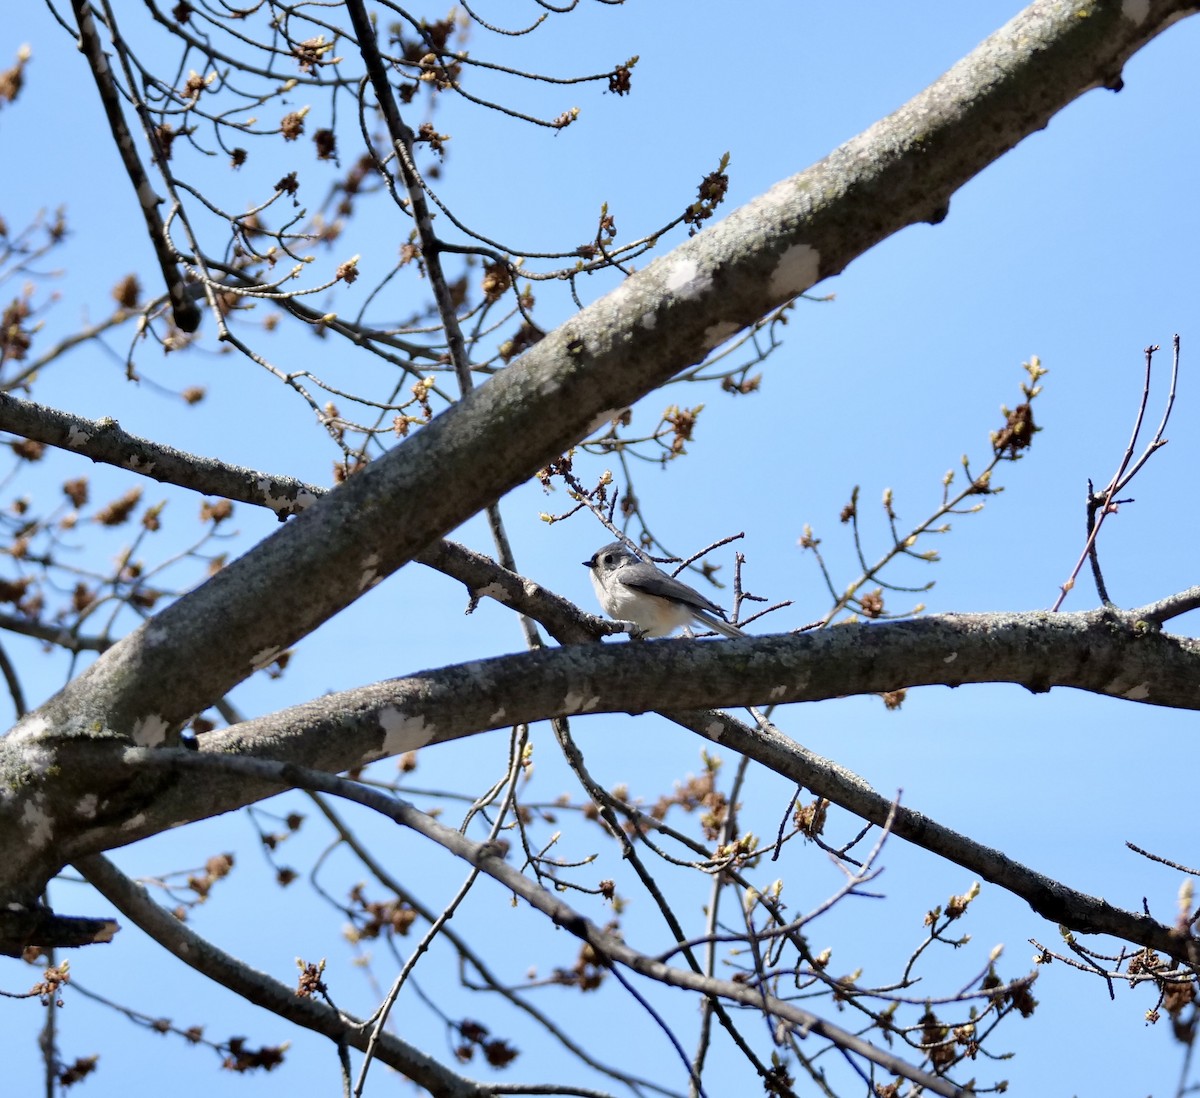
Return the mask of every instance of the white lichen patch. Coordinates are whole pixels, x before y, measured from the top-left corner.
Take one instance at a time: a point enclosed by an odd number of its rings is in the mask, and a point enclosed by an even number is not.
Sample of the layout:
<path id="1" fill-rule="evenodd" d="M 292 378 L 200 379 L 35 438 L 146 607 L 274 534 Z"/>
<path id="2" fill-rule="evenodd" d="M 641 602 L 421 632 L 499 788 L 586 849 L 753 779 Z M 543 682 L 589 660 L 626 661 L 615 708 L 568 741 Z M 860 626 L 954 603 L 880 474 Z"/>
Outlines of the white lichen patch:
<path id="1" fill-rule="evenodd" d="M 55 751 L 41 744 L 34 744 L 23 746 L 21 750 L 21 761 L 24 767 L 31 776 L 40 779 L 45 777 L 55 766 L 60 765 L 60 759 Z"/>
<path id="2" fill-rule="evenodd" d="M 1142 23 L 1149 16 L 1150 6 L 1150 0 L 1123 0 L 1122 7 L 1122 15 L 1136 24 Z"/>
<path id="3" fill-rule="evenodd" d="M 1133 701 L 1146 701 L 1150 696 L 1150 691 L 1148 687 L 1145 683 L 1140 683 L 1135 686 L 1128 689 L 1120 695 L 1126 699 Z"/>
<path id="4" fill-rule="evenodd" d="M 717 742 L 721 742 L 725 728 L 724 722 L 718 719 L 713 719 L 704 728 L 705 735 L 710 739 Z"/>
<path id="5" fill-rule="evenodd" d="M 642 314 L 640 322 L 641 326 L 647 330 L 651 330 L 655 328 L 657 324 L 657 315 L 653 310 L 648 310 Z"/>
<path id="6" fill-rule="evenodd" d="M 489 726 L 498 727 L 503 723 L 506 716 L 506 710 L 502 705 L 488 717 Z"/>
<path id="7" fill-rule="evenodd" d="M 53 833 L 53 819 L 44 809 L 45 797 L 39 794 L 26 802 L 22 814 L 22 823 L 28 833 L 26 841 L 26 845 L 40 849 L 50 844 Z"/>
<path id="8" fill-rule="evenodd" d="M 151 714 L 136 721 L 131 731 L 131 736 L 135 744 L 142 747 L 154 747 L 162 744 L 169 726 L 167 721 L 157 714 Z"/>
<path id="9" fill-rule="evenodd" d="M 663 281 L 664 289 L 673 296 L 687 300 L 698 297 L 709 289 L 712 283 L 711 275 L 703 272 L 696 261 L 687 257 L 676 257 L 666 260 L 667 268 Z"/>
<path id="10" fill-rule="evenodd" d="M 95 816 L 99 801 L 97 795 L 93 793 L 87 793 L 77 803 L 74 811 L 76 816 L 86 819 L 91 819 Z"/>
<path id="11" fill-rule="evenodd" d="M 769 696 L 769 700 L 773 702 L 779 700 L 785 696 L 787 692 L 786 686 L 778 685 L 771 689 Z"/>
<path id="12" fill-rule="evenodd" d="M 566 696 L 563 702 L 566 714 L 591 712 L 597 708 L 600 702 L 599 695 L 586 695 L 572 690 Z"/>
<path id="13" fill-rule="evenodd" d="M 388 755 L 397 754 L 418 749 L 428 744 L 433 738 L 437 727 L 426 721 L 423 715 L 408 715 L 396 706 L 386 706 L 379 712 L 379 722 L 384 732 L 383 752 Z"/>
<path id="14" fill-rule="evenodd" d="M 9 744 L 13 745 L 24 740 L 37 740 L 46 734 L 49 730 L 49 723 L 42 717 L 34 715 L 26 717 L 19 721 L 9 733 L 7 737 Z"/>
<path id="15" fill-rule="evenodd" d="M 601 300 L 604 306 L 615 311 L 619 311 L 625 308 L 628 303 L 626 299 L 633 297 L 627 282 L 622 282 Z"/>
<path id="16" fill-rule="evenodd" d="M 959 654 L 956 652 L 952 652 L 943 657 L 943 662 L 946 664 L 951 664 L 957 660 Z"/>
<path id="17" fill-rule="evenodd" d="M 68 444 L 74 446 L 81 446 L 85 445 L 93 438 L 91 433 L 73 425 L 68 432 Z"/>
<path id="18" fill-rule="evenodd" d="M 169 628 L 163 625 L 157 617 L 149 620 L 142 628 L 142 644 L 147 647 L 153 647 L 165 643 L 172 642 L 173 638 Z"/>
<path id="19" fill-rule="evenodd" d="M 807 244 L 794 244 L 789 247 L 779 259 L 771 276 L 769 287 L 770 296 L 774 299 L 790 298 L 806 291 L 818 280 L 820 260 L 819 251 Z"/>
<path id="20" fill-rule="evenodd" d="M 121 830 L 130 831 L 139 830 L 143 825 L 146 818 L 144 813 L 139 813 L 127 819 L 121 823 Z"/>

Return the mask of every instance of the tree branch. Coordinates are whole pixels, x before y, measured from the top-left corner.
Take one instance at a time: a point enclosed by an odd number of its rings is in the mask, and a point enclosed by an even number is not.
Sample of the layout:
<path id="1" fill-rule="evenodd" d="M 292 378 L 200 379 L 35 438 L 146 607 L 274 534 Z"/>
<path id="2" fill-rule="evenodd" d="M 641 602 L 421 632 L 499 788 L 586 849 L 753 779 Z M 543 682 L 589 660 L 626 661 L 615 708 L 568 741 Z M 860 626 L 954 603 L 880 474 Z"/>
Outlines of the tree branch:
<path id="1" fill-rule="evenodd" d="M 0 429 L 153 479 L 202 493 L 272 510 L 282 520 L 300 513 L 330 490 L 286 475 L 261 471 L 184 451 L 125 431 L 113 418 L 94 420 L 0 392 Z M 584 643 L 611 632 L 611 624 L 581 611 L 575 605 L 481 554 L 449 540 L 438 540 L 421 549 L 413 559 L 464 584 L 473 600 L 487 596 L 542 624 L 558 643 Z M 70 649 L 88 648 L 103 651 L 112 643 L 98 638 L 75 638 L 61 628 L 0 614 L 0 628 L 27 634 Z"/>
<path id="2" fill-rule="evenodd" d="M 818 1037 L 947 1098 L 961 1098 L 965 1093 L 957 1084 L 916 1067 L 792 1003 L 781 1000 L 756 987 L 670 966 L 632 947 L 618 937 L 599 928 L 550 891 L 505 862 L 496 842 L 478 843 L 390 794 L 323 772 L 262 759 L 236 758 L 176 751 L 134 751 L 127 758 L 127 765 L 200 773 L 212 778 L 224 772 L 249 779 L 256 785 L 263 783 L 329 793 L 365 806 L 426 837 L 500 883 L 553 922 L 586 943 L 609 964 L 619 964 L 647 978 L 671 986 L 732 1000 Z"/>
<path id="3" fill-rule="evenodd" d="M 86 880 L 135 925 L 187 965 L 249 1001 L 293 1023 L 322 1034 L 337 1042 L 365 1051 L 372 1027 L 312 997 L 302 997 L 293 989 L 224 952 L 156 904 L 143 887 L 130 880 L 107 859 L 96 854 L 75 864 Z M 435 1095 L 451 1098 L 483 1098 L 491 1089 L 448 1070 L 427 1054 L 390 1034 L 382 1034 L 375 1049 L 376 1057 Z"/>
<path id="4" fill-rule="evenodd" d="M 850 773 L 807 752 L 772 728 L 752 730 L 721 714 L 674 712 L 706 706 L 813 700 L 922 685 L 1009 681 L 1040 691 L 1063 685 L 1119 698 L 1200 710 L 1200 642 L 1144 630 L 1138 616 L 1095 611 L 1084 614 L 966 615 L 873 625 L 847 625 L 819 633 L 716 642 L 673 640 L 544 650 L 441 669 L 331 695 L 202 737 L 200 754 L 268 758 L 332 772 L 494 728 L 579 713 L 659 711 L 700 734 L 739 752 L 882 827 L 893 805 Z M 95 736 L 75 742 L 73 770 L 44 775 L 13 796 L 12 803 L 57 837 L 49 852 L 32 840 L 11 850 L 4 867 L 16 883 L 69 861 L 275 794 L 279 787 L 215 773 L 204 784 L 175 782 L 157 789 L 153 800 L 142 802 L 143 788 L 129 783 L 125 748 Z M 1135 915 L 1064 886 L 911 810 L 898 809 L 891 832 L 938 853 L 1025 899 L 1042 915 L 1084 933 L 1108 933 L 1200 964 L 1200 944 L 1145 916 Z M 0 743 L 36 754 L 54 741 L 24 733 Z M 83 797 L 100 798 L 106 816 L 80 819 L 75 807 Z"/>
<path id="5" fill-rule="evenodd" d="M 221 572 L 117 644 L 31 718 L 71 733 L 99 726 L 123 734 L 175 728 L 409 560 L 424 547 L 494 501 L 579 440 L 614 408 L 623 408 L 720 344 L 728 336 L 846 265 L 886 236 L 916 221 L 940 219 L 952 192 L 1089 87 L 1118 85 L 1120 66 L 1137 48 L 1198 5 L 1184 0 L 1149 2 L 1140 22 L 1125 17 L 1126 4 L 1096 1 L 1083 20 L 1072 0 L 1045 0 L 1028 8 L 907 105 L 827 157 L 662 257 L 542 340 L 521 358 Z"/>
<path id="6" fill-rule="evenodd" d="M 177 259 L 169 246 L 164 224 L 158 210 L 161 200 L 153 191 L 124 118 L 119 95 L 107 57 L 100 43 L 92 13 L 90 0 L 71 0 L 79 31 L 79 47 L 86 57 L 117 148 L 141 208 L 150 240 L 171 300 L 174 323 L 183 332 L 195 332 L 200 324 L 200 310 L 188 294 L 177 264 Z M 136 95 L 136 89 L 130 88 L 130 95 Z"/>

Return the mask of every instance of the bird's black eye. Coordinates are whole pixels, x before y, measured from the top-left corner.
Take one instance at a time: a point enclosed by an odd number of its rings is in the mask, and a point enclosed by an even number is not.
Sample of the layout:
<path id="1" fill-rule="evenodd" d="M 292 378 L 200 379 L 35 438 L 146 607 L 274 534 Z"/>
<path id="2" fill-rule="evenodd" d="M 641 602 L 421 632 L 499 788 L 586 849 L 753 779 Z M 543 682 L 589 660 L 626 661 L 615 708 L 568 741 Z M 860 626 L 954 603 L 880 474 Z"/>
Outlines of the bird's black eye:
<path id="1" fill-rule="evenodd" d="M 614 561 L 614 555 L 611 553 L 609 553 L 604 555 L 603 562 L 607 565 L 611 565 Z"/>

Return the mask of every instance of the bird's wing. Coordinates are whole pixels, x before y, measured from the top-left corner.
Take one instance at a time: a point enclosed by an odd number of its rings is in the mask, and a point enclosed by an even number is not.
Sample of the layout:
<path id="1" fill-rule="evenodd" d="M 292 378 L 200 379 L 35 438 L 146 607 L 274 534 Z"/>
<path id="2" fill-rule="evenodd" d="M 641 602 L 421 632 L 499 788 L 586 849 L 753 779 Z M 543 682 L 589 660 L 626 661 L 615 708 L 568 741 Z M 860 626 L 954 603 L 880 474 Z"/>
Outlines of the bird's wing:
<path id="1" fill-rule="evenodd" d="M 727 622 L 724 610 L 690 586 L 653 568 L 639 569 L 636 577 L 623 577 L 623 582 L 637 591 L 685 604 L 697 619 L 710 628 L 728 637 L 737 637 L 745 634 Z"/>

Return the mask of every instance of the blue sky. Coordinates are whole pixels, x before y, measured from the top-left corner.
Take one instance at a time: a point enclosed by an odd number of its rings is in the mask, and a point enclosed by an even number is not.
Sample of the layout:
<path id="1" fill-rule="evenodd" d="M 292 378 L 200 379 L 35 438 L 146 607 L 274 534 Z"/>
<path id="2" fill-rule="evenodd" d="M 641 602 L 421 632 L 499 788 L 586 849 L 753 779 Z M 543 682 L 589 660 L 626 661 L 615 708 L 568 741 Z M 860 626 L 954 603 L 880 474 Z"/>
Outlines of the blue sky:
<path id="1" fill-rule="evenodd" d="M 1125 447 L 1142 385 L 1142 348 L 1163 344 L 1149 419 L 1158 421 L 1173 332 L 1183 335 L 1183 374 L 1167 447 L 1150 462 L 1101 544 L 1111 597 L 1132 607 L 1196 583 L 1192 477 L 1200 443 L 1189 365 L 1195 353 L 1199 21 L 1185 20 L 1130 63 L 1121 94 L 1093 90 L 958 192 L 942 225 L 909 227 L 815 290 L 836 300 L 798 303 L 758 395 L 734 399 L 714 389 L 676 388 L 644 402 L 651 421 L 667 402 L 707 405 L 686 460 L 639 472 L 637 489 L 657 531 L 683 552 L 743 530 L 747 587 L 772 599 L 794 599 L 774 627 L 785 630 L 819 617 L 827 604 L 818 572 L 795 543 L 808 522 L 838 578 L 853 579 L 853 556 L 838 514 L 853 485 L 862 485 L 864 532 L 884 548 L 880 495 L 890 486 L 904 520 L 921 520 L 938 501 L 942 474 L 967 453 L 982 465 L 1001 405 L 1017 402 L 1022 362 L 1037 354 L 1049 371 L 1036 416 L 1043 429 L 1027 459 L 997 474 L 1006 491 L 938 543 L 943 563 L 891 578 L 938 584 L 923 600 L 933 612 L 1048 608 L 1081 549 L 1087 477 L 1106 482 Z M 633 95 L 621 100 L 591 87 L 505 91 L 548 115 L 578 104 L 581 121 L 557 136 L 453 106 L 435 120 L 453 138 L 441 195 L 469 223 L 529 248 L 572 246 L 590 237 L 598 207 L 607 201 L 626 240 L 669 218 L 726 150 L 731 153 L 728 211 L 803 168 L 910 98 L 1021 8 L 1016 2 L 741 4 L 734 24 L 729 5 L 665 0 L 612 8 L 593 3 L 524 40 L 473 32 L 472 52 L 557 73 L 593 72 L 638 53 Z M 1115 904 L 1171 918 L 1180 876 L 1126 852 L 1124 840 L 1194 864 L 1187 797 L 1166 794 L 1196 766 L 1193 716 L 1062 692 L 1034 697 L 1012 686 L 913 691 L 899 714 L 870 699 L 849 699 L 778 713 L 783 730 L 932 817 Z M 29 165 L 0 182 L 0 213 L 15 227 L 40 207 L 66 203 L 73 231 L 48 328 L 61 333 L 106 309 L 110 284 L 131 267 L 152 285 L 154 264 L 78 53 L 41 5 L 18 5 L 6 18 L 0 65 L 25 41 L 34 51 L 23 99 L 0 113 L 0 138 Z M 113 946 L 71 957 L 80 984 L 182 1025 L 209 1019 L 213 1039 L 246 1032 L 253 1043 L 295 1039 L 288 1063 L 271 1077 L 232 1080 L 175 1040 L 150 1036 L 70 993 L 59 1020 L 64 1054 L 102 1053 L 88 1095 L 124 1094 L 168 1071 L 177 1096 L 250 1089 L 262 1096 L 337 1085 L 332 1049 L 209 987 L 127 928 Z M 208 385 L 210 398 L 194 410 L 125 381 L 121 362 L 91 346 L 47 370 L 34 397 L 79 415 L 115 415 L 128 430 L 261 469 L 327 482 L 334 452 L 301 404 L 242 359 L 213 355 L 139 358 L 146 375 L 167 386 Z M 410 567 L 300 645 L 283 681 L 251 681 L 234 696 L 249 715 L 382 677 L 520 648 L 516 622 L 490 603 L 466 618 L 461 588 Z M 978 1069 L 1022 1094 L 1173 1094 L 1182 1059 L 1165 1023 L 1144 1025 L 1149 992 L 1116 991 L 1057 964 L 1041 971 L 1038 1014 L 998 1035 L 1015 1060 Z M 237 814 L 117 852 L 118 864 L 135 875 L 198 864 L 216 850 L 237 850 L 238 868 L 193 925 L 286 982 L 296 956 L 328 957 L 340 1004 L 368 1011 L 374 994 L 337 935 L 342 919 L 300 891 L 263 886 L 251 825 Z M 895 842 L 885 849 L 879 900 L 860 900 L 815 924 L 811 938 L 835 948 L 835 969 L 882 981 L 921 936 L 924 911 L 971 885 L 970 875 Z M 661 721 L 612 717 L 578 720 L 573 727 L 598 780 L 650 799 L 700 766 L 701 743 Z M 537 516 L 566 502 L 530 484 L 503 502 L 519 563 L 534 579 L 592 608 L 583 561 L 608 535 L 584 518 L 548 528 Z M 1006 977 L 1028 970 L 1032 937 L 1057 946 L 1056 929 L 988 886 L 962 926 L 973 948 L 936 958 L 943 972 L 979 969 L 992 945 L 1004 943 Z M 512 975 L 572 961 L 574 943 L 540 938 L 537 920 L 485 885 L 460 916 L 465 927 L 505 935 Z M 503 770 L 508 742 L 498 733 L 424 753 L 414 784 L 480 790 Z M 434 906 L 452 893 L 463 873 L 417 840 L 359 822 Z M 0 1000 L 13 1094 L 37 1087 L 36 1010 Z M 623 1012 L 620 1054 L 669 1069 L 669 1051 L 618 994 L 608 1007 Z M 120 494 L 133 480 L 63 454 L 35 470 L 10 496 L 85 473 Z M 553 1079 L 556 1061 L 534 1032 L 506 1016 L 493 1027 L 525 1050 L 512 1078 Z M 837 879 L 798 850 L 790 886 L 795 910 L 812 908 Z M 548 801 L 568 786 L 548 731 L 535 729 L 537 794 Z M 759 833 L 771 831 L 791 792 L 767 775 L 747 791 Z M 16 645 L 34 702 L 62 683 L 66 664 Z M 491 1005 L 457 991 L 436 960 L 416 975 L 465 1015 L 490 1017 Z M 347 349 L 308 342 L 279 345 L 280 358 L 332 371 Z M 197 503 L 185 494 L 147 485 L 147 498 L 171 498 L 172 537 L 184 538 Z M 328 842 L 309 808 L 310 822 L 285 857 L 303 868 Z M 57 884 L 52 896 L 64 910 L 99 914 L 106 906 L 79 886 Z M 653 952 L 663 933 L 637 898 L 625 929 Z M 405 1036 L 441 1055 L 445 1037 L 412 1006 Z M 552 992 L 546 1002 L 583 1033 L 595 1027 L 569 992 Z M 237 509 L 244 550 L 275 521 Z M 549 320 L 570 315 L 565 292 L 539 285 Z M 0 963 L 0 988 L 22 990 L 33 970 Z M 475 521 L 455 536 L 487 551 L 487 532 Z M 1096 604 L 1086 579 L 1066 602 L 1071 610 Z M 369 232 L 401 234 L 379 203 Z M 705 897 L 687 885 L 678 897 L 692 918 Z M 590 853 L 586 833 L 569 853 Z M 482 15 L 507 20 L 505 4 Z"/>

